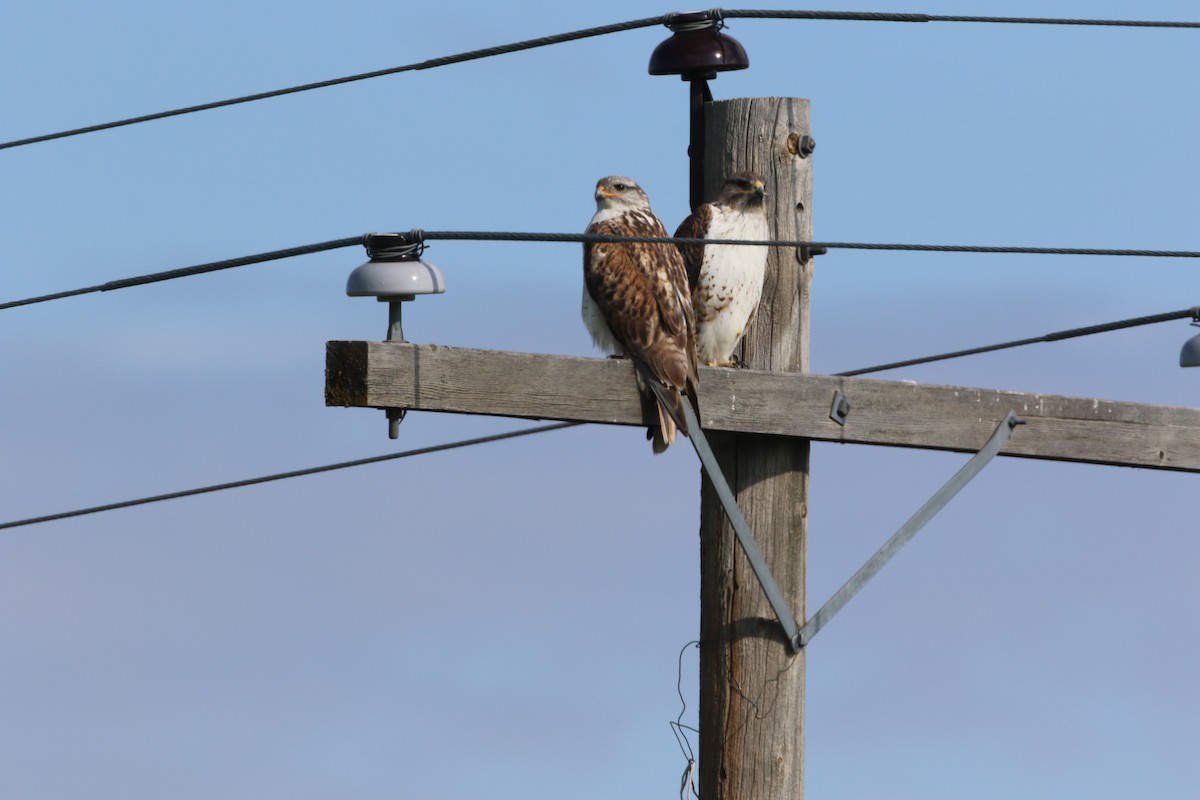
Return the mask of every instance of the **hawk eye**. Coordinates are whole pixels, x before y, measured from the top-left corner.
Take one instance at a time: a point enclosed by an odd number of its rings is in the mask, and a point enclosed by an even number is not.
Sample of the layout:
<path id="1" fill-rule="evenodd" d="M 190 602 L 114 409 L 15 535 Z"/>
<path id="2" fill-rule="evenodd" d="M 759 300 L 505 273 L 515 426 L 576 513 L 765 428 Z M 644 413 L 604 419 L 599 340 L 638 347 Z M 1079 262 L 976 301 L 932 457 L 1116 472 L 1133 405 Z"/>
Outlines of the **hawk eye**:
<path id="1" fill-rule="evenodd" d="M 622 183 L 615 183 L 613 188 L 620 192 L 624 191 L 628 188 L 626 184 Z"/>

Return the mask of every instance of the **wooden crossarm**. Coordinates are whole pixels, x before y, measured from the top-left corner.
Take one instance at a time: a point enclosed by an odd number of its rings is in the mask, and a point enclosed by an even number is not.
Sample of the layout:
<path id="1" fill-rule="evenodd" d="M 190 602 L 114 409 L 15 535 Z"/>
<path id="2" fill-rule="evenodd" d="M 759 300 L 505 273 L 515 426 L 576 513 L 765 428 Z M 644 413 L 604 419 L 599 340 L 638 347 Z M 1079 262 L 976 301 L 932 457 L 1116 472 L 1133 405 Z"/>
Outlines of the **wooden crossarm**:
<path id="1" fill-rule="evenodd" d="M 801 374 L 702 368 L 699 398 L 704 429 L 782 435 L 827 441 L 975 452 L 1010 410 L 1029 423 L 1014 433 L 1001 455 L 1196 472 L 1200 470 L 1200 409 L 1174 407 L 995 390 Z M 619 360 L 480 350 L 394 342 L 333 341 L 327 344 L 326 405 L 420 410 L 645 426 L 656 421 L 637 393 L 632 365 Z M 852 405 L 844 427 L 829 417 L 835 391 L 841 391 Z"/>

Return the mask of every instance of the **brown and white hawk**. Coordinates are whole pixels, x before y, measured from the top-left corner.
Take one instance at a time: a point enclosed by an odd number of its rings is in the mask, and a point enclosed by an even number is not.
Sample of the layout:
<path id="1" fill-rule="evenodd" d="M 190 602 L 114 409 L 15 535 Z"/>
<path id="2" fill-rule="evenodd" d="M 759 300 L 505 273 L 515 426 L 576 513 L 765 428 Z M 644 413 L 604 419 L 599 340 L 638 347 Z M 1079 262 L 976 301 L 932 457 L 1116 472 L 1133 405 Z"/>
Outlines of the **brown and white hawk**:
<path id="1" fill-rule="evenodd" d="M 764 246 L 706 245 L 679 245 L 686 264 L 697 331 L 697 358 L 708 366 L 735 366 L 734 353 L 756 312 L 761 296 L 768 248 Z M 680 225 L 675 236 L 688 238 L 762 240 L 770 239 L 766 210 L 765 182 L 761 176 L 752 172 L 739 172 L 726 180 L 716 201 L 702 205 Z"/>
<path id="2" fill-rule="evenodd" d="M 661 453 L 676 439 L 676 430 L 689 434 L 682 406 L 684 394 L 695 408 L 695 387 L 698 377 L 694 347 L 694 323 L 686 273 L 680 251 L 671 243 L 584 242 L 582 318 L 595 344 L 607 354 L 627 356 L 634 362 L 642 391 L 652 393 L 659 411 L 659 427 L 650 429 L 655 453 Z M 597 209 L 585 233 L 622 236 L 667 237 L 667 231 L 651 209 L 647 196 L 636 182 L 620 175 L 601 178 L 595 189 Z"/>

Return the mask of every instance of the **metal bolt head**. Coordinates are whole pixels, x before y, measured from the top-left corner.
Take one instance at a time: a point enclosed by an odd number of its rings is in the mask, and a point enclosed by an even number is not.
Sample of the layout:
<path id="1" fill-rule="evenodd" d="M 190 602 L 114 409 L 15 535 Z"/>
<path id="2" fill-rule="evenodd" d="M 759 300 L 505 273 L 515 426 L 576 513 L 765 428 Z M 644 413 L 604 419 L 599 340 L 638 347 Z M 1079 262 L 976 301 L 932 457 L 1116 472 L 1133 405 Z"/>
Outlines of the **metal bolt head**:
<path id="1" fill-rule="evenodd" d="M 788 138 L 786 144 L 787 151 L 792 155 L 802 158 L 806 158 L 810 156 L 815 149 L 816 145 L 815 139 L 809 135 L 801 135 L 797 133 L 791 133 Z"/>

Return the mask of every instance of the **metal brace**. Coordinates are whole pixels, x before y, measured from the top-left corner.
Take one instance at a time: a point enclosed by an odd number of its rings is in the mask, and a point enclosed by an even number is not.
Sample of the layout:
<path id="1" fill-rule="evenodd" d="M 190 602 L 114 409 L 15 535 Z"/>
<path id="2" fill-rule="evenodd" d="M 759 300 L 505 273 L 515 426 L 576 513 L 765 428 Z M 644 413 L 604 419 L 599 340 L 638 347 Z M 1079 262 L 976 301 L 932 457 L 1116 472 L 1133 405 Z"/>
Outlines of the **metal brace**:
<path id="1" fill-rule="evenodd" d="M 798 652 L 799 626 L 762 555 L 744 517 L 712 451 L 690 404 L 686 401 L 682 403 L 689 430 L 689 437 L 708 477 L 724 508 L 741 546 L 764 592 L 783 628 L 793 652 Z"/>
<path id="2" fill-rule="evenodd" d="M 692 408 L 685 402 L 683 406 L 690 432 L 690 439 L 719 498 L 750 564 L 787 637 L 792 652 L 798 653 L 841 608 L 971 480 L 995 457 L 1016 426 L 1025 422 L 1010 411 L 995 430 L 988 442 L 891 537 L 801 628 L 773 577 L 736 502 L 734 495 L 723 475 Z M 838 409 L 839 391 L 835 396 L 834 411 Z"/>

